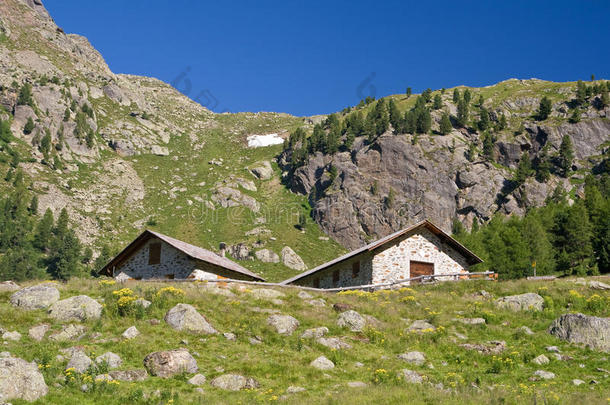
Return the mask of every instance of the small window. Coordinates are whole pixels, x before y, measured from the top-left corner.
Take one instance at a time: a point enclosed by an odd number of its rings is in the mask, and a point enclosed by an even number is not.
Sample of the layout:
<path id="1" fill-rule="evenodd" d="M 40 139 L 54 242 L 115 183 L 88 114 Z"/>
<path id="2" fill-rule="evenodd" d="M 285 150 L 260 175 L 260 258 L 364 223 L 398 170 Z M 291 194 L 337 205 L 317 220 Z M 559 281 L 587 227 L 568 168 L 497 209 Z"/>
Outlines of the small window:
<path id="1" fill-rule="evenodd" d="M 167 279 L 173 279 L 175 278 L 174 274 L 166 274 L 165 277 Z"/>
<path id="2" fill-rule="evenodd" d="M 357 262 L 352 263 L 352 278 L 356 278 L 359 277 L 360 271 L 360 261 L 355 261 Z"/>
<path id="3" fill-rule="evenodd" d="M 320 288 L 320 280 L 319 278 L 315 278 L 313 281 L 313 287 L 316 288 Z"/>
<path id="4" fill-rule="evenodd" d="M 159 243 L 151 243 L 149 246 L 149 263 L 147 264 L 151 265 L 160 264 L 161 248 L 161 244 Z"/>
<path id="5" fill-rule="evenodd" d="M 333 283 L 338 283 L 340 278 L 340 274 L 339 270 L 335 270 L 333 273 Z"/>

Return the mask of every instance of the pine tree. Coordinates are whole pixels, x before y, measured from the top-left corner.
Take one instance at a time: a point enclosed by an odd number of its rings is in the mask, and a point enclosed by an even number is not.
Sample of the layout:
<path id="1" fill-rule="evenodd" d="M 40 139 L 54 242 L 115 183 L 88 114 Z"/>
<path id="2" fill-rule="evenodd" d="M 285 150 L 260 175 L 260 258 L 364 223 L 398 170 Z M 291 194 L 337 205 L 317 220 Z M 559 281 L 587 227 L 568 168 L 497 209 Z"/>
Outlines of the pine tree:
<path id="1" fill-rule="evenodd" d="M 4 121 L 0 120 L 0 141 L 7 143 L 11 142 L 13 137 L 12 138 L 12 134 L 9 121 Z"/>
<path id="2" fill-rule="evenodd" d="M 458 238 L 466 233 L 466 229 L 462 223 L 458 218 L 454 218 L 452 224 L 452 236 Z"/>
<path id="3" fill-rule="evenodd" d="M 408 99 L 412 94 L 412 89 L 411 87 L 407 87 L 406 90 L 406 95 Z"/>
<path id="4" fill-rule="evenodd" d="M 429 103 L 431 101 L 432 97 L 432 90 L 429 88 L 423 92 L 421 96 L 423 99 L 425 103 Z"/>
<path id="5" fill-rule="evenodd" d="M 66 280 L 80 273 L 80 266 L 81 248 L 80 243 L 74 232 L 69 226 L 69 220 L 67 211 L 64 207 L 60 213 L 55 227 L 50 245 L 50 252 L 48 262 L 48 271 L 50 275 L 56 279 Z"/>
<path id="6" fill-rule="evenodd" d="M 461 98 L 460 93 L 458 88 L 454 89 L 452 99 L 453 103 L 457 105 Z"/>
<path id="7" fill-rule="evenodd" d="M 483 155 L 490 161 L 494 161 L 494 150 L 495 140 L 492 134 L 488 132 L 486 132 L 483 136 Z"/>
<path id="8" fill-rule="evenodd" d="M 64 114 L 63 121 L 66 122 L 70 120 L 71 116 L 71 112 L 69 108 L 67 107 Z"/>
<path id="9" fill-rule="evenodd" d="M 52 237 L 53 233 L 54 218 L 51 210 L 48 207 L 42 218 L 37 225 L 33 243 L 36 248 L 42 251 L 46 251 L 50 246 L 50 241 Z"/>
<path id="10" fill-rule="evenodd" d="M 389 119 L 395 133 L 400 133 L 400 131 L 402 124 L 402 118 L 397 106 L 395 102 L 391 99 L 389 103 Z"/>
<path id="11" fill-rule="evenodd" d="M 524 184 L 528 177 L 532 176 L 532 170 L 531 163 L 529 158 L 529 154 L 527 152 L 523 152 L 521 156 L 517 170 L 513 179 L 513 181 L 518 187 L 523 184 Z"/>
<path id="12" fill-rule="evenodd" d="M 561 270 L 568 274 L 577 274 L 584 275 L 590 267 L 593 254 L 592 237 L 592 230 L 585 205 L 582 200 L 577 200 L 572 206 L 559 213 L 559 216 L 556 221 L 556 244 L 558 244 L 561 251 L 565 252 L 560 260 Z"/>
<path id="13" fill-rule="evenodd" d="M 31 200 L 30 205 L 28 208 L 28 212 L 32 215 L 37 215 L 38 209 L 38 205 L 39 203 L 37 195 L 34 195 Z"/>
<path id="14" fill-rule="evenodd" d="M 472 97 L 471 93 L 469 89 L 465 89 L 464 93 L 463 94 L 463 99 L 468 105 L 470 102 Z"/>
<path id="15" fill-rule="evenodd" d="M 472 143 L 469 143 L 468 149 L 466 152 L 466 157 L 468 161 L 473 162 L 476 158 L 476 146 L 474 142 L 470 142 Z"/>
<path id="16" fill-rule="evenodd" d="M 551 163 L 548 156 L 548 143 L 542 149 L 537 157 L 535 161 L 536 180 L 540 182 L 546 182 L 550 177 Z"/>
<path id="17" fill-rule="evenodd" d="M 96 259 L 94 265 L 93 271 L 98 274 L 106 264 L 110 262 L 111 261 L 113 257 L 112 252 L 109 246 L 107 245 L 103 245 L 99 255 Z"/>
<path id="18" fill-rule="evenodd" d="M 430 131 L 432 122 L 430 112 L 427 108 L 422 108 L 416 111 L 416 132 L 422 134 L 428 133 Z"/>
<path id="19" fill-rule="evenodd" d="M 416 132 L 416 128 L 417 120 L 416 113 L 412 110 L 405 112 L 404 120 L 404 124 L 403 128 L 405 133 L 413 134 Z"/>
<path id="20" fill-rule="evenodd" d="M 574 158 L 574 153 L 571 139 L 568 135 L 564 135 L 560 146 L 559 155 L 559 165 L 562 171 L 562 176 L 567 177 L 571 169 Z"/>
<path id="21" fill-rule="evenodd" d="M 481 131 L 484 131 L 488 129 L 490 123 L 488 111 L 484 108 L 482 106 L 480 113 L 480 118 L 477 125 Z"/>
<path id="22" fill-rule="evenodd" d="M 331 155 L 337 152 L 339 148 L 340 137 L 340 133 L 338 128 L 333 128 L 328 134 L 326 146 L 326 150 L 325 152 L 330 155 Z"/>
<path id="23" fill-rule="evenodd" d="M 461 127 L 465 127 L 467 125 L 469 117 L 469 108 L 468 103 L 464 100 L 463 99 L 458 102 L 457 113 L 457 119 L 458 123 Z"/>
<path id="24" fill-rule="evenodd" d="M 395 201 L 395 194 L 394 189 L 390 187 L 389 192 L 384 202 L 386 208 L 389 209 L 393 208 Z"/>
<path id="25" fill-rule="evenodd" d="M 525 215 L 521 224 L 521 230 L 522 236 L 529 247 L 529 262 L 536 265 L 536 275 L 543 275 L 553 273 L 555 266 L 555 260 L 553 247 L 548 237 L 545 229 L 538 217 L 535 214 Z"/>
<path id="26" fill-rule="evenodd" d="M 29 83 L 25 83 L 21 88 L 18 97 L 17 101 L 17 105 L 27 105 L 31 107 L 33 107 L 32 91 L 32 87 Z"/>
<path id="27" fill-rule="evenodd" d="M 363 131 L 363 135 L 367 137 L 368 144 L 372 144 L 375 140 L 377 136 L 376 135 L 376 128 L 374 120 L 370 113 L 369 113 L 364 121 Z"/>
<path id="28" fill-rule="evenodd" d="M 610 96 L 608 91 L 606 90 L 607 91 L 603 91 L 600 100 L 600 104 L 603 109 L 609 105 L 610 105 Z"/>
<path id="29" fill-rule="evenodd" d="M 499 118 L 496 126 L 496 130 L 498 131 L 502 131 L 506 129 L 508 124 L 507 125 L 507 120 L 505 115 L 502 113 Z"/>
<path id="30" fill-rule="evenodd" d="M 576 98 L 575 100 L 577 105 L 581 106 L 585 104 L 587 95 L 587 87 L 581 79 L 577 83 Z"/>
<path id="31" fill-rule="evenodd" d="M 544 96 L 540 102 L 539 108 L 537 114 L 537 119 L 541 121 L 543 121 L 547 119 L 550 114 L 552 110 L 552 105 L 551 101 L 548 97 Z"/>
<path id="32" fill-rule="evenodd" d="M 443 113 L 443 114 L 440 121 L 440 133 L 444 135 L 446 135 L 450 133 L 453 128 L 448 114 L 447 113 Z"/>
<path id="33" fill-rule="evenodd" d="M 572 114 L 569 119 L 569 122 L 574 124 L 580 122 L 581 118 L 581 113 L 579 108 L 575 108 L 572 113 Z"/>
<path id="34" fill-rule="evenodd" d="M 24 124 L 23 132 L 26 136 L 27 135 L 31 134 L 35 127 L 35 125 L 33 119 L 30 117 L 29 117 L 25 125 Z"/>
<path id="35" fill-rule="evenodd" d="M 437 110 L 443 107 L 441 95 L 437 93 L 434 98 L 433 107 L 434 110 Z"/>
<path id="36" fill-rule="evenodd" d="M 351 151 L 352 148 L 355 140 L 355 136 L 352 128 L 349 128 L 346 133 L 345 139 L 344 141 L 344 145 L 343 145 L 346 150 Z"/>

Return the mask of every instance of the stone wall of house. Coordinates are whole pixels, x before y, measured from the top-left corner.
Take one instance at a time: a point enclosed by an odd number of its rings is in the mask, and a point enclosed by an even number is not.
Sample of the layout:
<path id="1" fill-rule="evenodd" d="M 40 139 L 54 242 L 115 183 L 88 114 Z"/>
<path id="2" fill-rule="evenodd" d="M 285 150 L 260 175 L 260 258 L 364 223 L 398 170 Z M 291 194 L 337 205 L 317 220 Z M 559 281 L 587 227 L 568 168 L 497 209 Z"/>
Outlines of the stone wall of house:
<path id="1" fill-rule="evenodd" d="M 401 237 L 393 244 L 380 251 L 375 253 L 373 260 L 373 270 L 372 279 L 375 284 L 395 282 L 410 277 L 410 261 L 416 261 L 434 264 L 434 274 L 439 274 L 467 272 L 469 267 L 464 257 L 427 229 L 421 229 Z"/>
<path id="2" fill-rule="evenodd" d="M 168 275 L 172 275 L 176 278 L 186 278 L 197 268 L 194 262 L 184 253 L 163 241 L 157 238 L 152 238 L 147 241 L 118 268 L 113 271 L 115 276 L 122 272 L 132 278 L 137 279 L 142 278 L 146 279 L 151 278 L 164 278 Z M 156 243 L 161 243 L 160 264 L 149 265 L 149 251 L 150 245 Z"/>
<path id="3" fill-rule="evenodd" d="M 367 254 L 357 256 L 332 266 L 326 269 L 296 281 L 295 284 L 312 287 L 315 285 L 314 279 L 319 279 L 319 288 L 329 288 L 353 286 L 372 284 L 372 277 L 373 269 L 371 256 Z M 355 261 L 360 261 L 360 269 L 358 277 L 353 278 L 353 273 L 352 266 Z M 339 281 L 335 283 L 333 280 L 333 275 L 335 271 L 339 271 Z"/>

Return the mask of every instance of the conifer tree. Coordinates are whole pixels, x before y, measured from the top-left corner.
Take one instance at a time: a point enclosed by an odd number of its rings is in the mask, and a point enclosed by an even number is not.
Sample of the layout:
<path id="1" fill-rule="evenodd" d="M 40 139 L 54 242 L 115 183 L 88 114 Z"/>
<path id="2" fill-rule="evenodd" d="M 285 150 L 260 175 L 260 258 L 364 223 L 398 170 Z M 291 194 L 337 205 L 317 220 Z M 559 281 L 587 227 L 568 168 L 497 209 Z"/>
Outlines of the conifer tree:
<path id="1" fill-rule="evenodd" d="M 463 99 L 468 105 L 470 102 L 472 97 L 471 93 L 469 89 L 465 89 L 464 93 L 463 94 Z"/>
<path id="2" fill-rule="evenodd" d="M 411 87 L 407 87 L 406 90 L 406 95 L 408 99 L 412 94 L 412 89 Z"/>
<path id="3" fill-rule="evenodd" d="M 453 103 L 457 105 L 461 98 L 460 93 L 458 88 L 454 89 L 452 99 Z"/>
<path id="4" fill-rule="evenodd" d="M 448 114 L 447 113 L 443 113 L 443 114 L 440 121 L 440 133 L 444 135 L 446 135 L 450 133 L 453 128 Z"/>
<path id="5" fill-rule="evenodd" d="M 27 105 L 31 107 L 33 107 L 32 91 L 32 87 L 29 83 L 25 83 L 21 88 L 18 97 L 17 101 L 17 105 Z"/>
<path id="6" fill-rule="evenodd" d="M 571 169 L 574 157 L 574 153 L 571 139 L 569 135 L 564 135 L 560 146 L 559 155 L 559 165 L 562 171 L 562 176 L 567 177 Z"/>
<path id="7" fill-rule="evenodd" d="M 402 125 L 402 121 L 400 112 L 397 107 L 395 102 L 391 99 L 388 106 L 389 112 L 389 121 L 393 128 L 395 133 L 399 133 Z"/>
<path id="8" fill-rule="evenodd" d="M 541 121 L 543 121 L 547 119 L 550 114 L 552 110 L 552 105 L 551 101 L 548 97 L 544 96 L 540 102 L 539 108 L 537 114 L 537 119 Z"/>
<path id="9" fill-rule="evenodd" d="M 355 141 L 355 136 L 352 128 L 349 128 L 346 133 L 345 139 L 344 142 L 344 148 L 349 151 L 352 149 L 354 141 Z"/>
<path id="10" fill-rule="evenodd" d="M 580 106 L 585 104 L 587 95 L 587 87 L 582 80 L 577 81 L 576 99 L 576 103 Z"/>
<path id="11" fill-rule="evenodd" d="M 483 107 L 482 107 L 480 111 L 480 118 L 477 124 L 477 125 L 481 131 L 484 131 L 488 129 L 490 124 L 489 115 L 488 111 Z"/>
<path id="12" fill-rule="evenodd" d="M 469 117 L 469 108 L 468 104 L 465 100 L 461 99 L 458 103 L 457 112 L 457 119 L 458 123 L 461 127 L 465 127 L 467 125 Z"/>
<path id="13" fill-rule="evenodd" d="M 35 127 L 34 121 L 33 121 L 31 117 L 29 117 L 25 125 L 24 124 L 23 132 L 26 136 L 27 135 L 31 134 Z"/>
<path id="14" fill-rule="evenodd" d="M 37 225 L 33 243 L 36 248 L 42 251 L 46 251 L 50 247 L 50 243 L 53 233 L 54 220 L 52 212 L 48 207 L 42 218 Z"/>
<path id="15" fill-rule="evenodd" d="M 433 109 L 436 110 L 442 108 L 442 100 L 441 95 L 437 93 L 434 98 Z"/>
<path id="16" fill-rule="evenodd" d="M 569 122 L 574 124 L 580 122 L 581 118 L 581 113 L 579 108 L 575 108 L 572 113 L 569 119 Z"/>
<path id="17" fill-rule="evenodd" d="M 109 246 L 107 245 L 103 245 L 100 252 L 99 256 L 96 259 L 93 267 L 93 272 L 95 273 L 99 273 L 106 264 L 110 262 L 110 261 L 113 257 L 112 252 Z"/>
<path id="18" fill-rule="evenodd" d="M 488 132 L 486 132 L 483 136 L 483 155 L 490 161 L 494 161 L 494 150 L 495 140 L 492 134 Z"/>
<path id="19" fill-rule="evenodd" d="M 427 103 L 431 101 L 432 97 L 432 90 L 429 88 L 423 92 L 421 96 L 423 99 L 425 103 Z"/>

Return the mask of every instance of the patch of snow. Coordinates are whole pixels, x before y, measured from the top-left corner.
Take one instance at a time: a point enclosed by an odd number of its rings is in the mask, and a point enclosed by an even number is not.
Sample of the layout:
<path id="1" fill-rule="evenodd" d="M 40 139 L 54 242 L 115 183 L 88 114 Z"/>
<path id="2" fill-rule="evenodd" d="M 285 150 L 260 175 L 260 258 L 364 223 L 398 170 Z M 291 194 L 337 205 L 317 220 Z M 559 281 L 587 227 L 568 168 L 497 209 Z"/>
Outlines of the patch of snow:
<path id="1" fill-rule="evenodd" d="M 284 143 L 284 139 L 282 139 L 276 132 L 271 134 L 261 135 L 251 135 L 247 137 L 248 147 L 254 148 L 282 144 Z"/>

